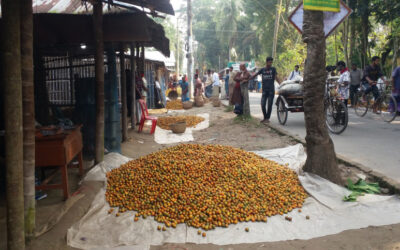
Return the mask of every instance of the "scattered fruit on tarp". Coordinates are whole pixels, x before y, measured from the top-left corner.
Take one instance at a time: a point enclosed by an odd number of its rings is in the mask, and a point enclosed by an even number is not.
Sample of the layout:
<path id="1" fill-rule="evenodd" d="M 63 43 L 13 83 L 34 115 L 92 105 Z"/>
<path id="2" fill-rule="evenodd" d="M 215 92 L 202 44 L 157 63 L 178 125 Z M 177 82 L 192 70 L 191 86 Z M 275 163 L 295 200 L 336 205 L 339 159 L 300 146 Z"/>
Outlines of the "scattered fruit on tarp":
<path id="1" fill-rule="evenodd" d="M 291 222 L 292 221 L 292 217 L 286 216 L 285 219 L 286 220 Z"/>
<path id="2" fill-rule="evenodd" d="M 307 215 L 306 218 L 308 221 L 310 218 L 310 216 Z"/>
<path id="3" fill-rule="evenodd" d="M 246 227 L 245 230 L 247 232 L 249 232 L 249 228 Z"/>
<path id="4" fill-rule="evenodd" d="M 166 109 L 175 110 L 182 110 L 183 108 L 183 103 L 179 100 L 174 100 L 172 101 L 168 101 L 166 105 Z"/>
<path id="5" fill-rule="evenodd" d="M 129 162 L 107 173 L 107 184 L 106 199 L 110 206 L 132 211 L 137 211 L 137 216 L 153 216 L 155 220 L 168 226 L 185 223 L 189 226 L 206 230 L 223 227 L 240 222 L 259 221 L 266 221 L 267 217 L 279 214 L 282 215 L 301 207 L 307 195 L 300 183 L 297 174 L 287 167 L 261 157 L 253 153 L 227 146 L 213 145 L 183 144 L 168 148 Z"/>
<path id="6" fill-rule="evenodd" d="M 180 122 L 186 122 L 186 126 L 189 127 L 194 127 L 205 120 L 205 118 L 197 116 L 187 116 L 181 115 L 183 116 L 171 116 L 159 117 L 157 123 L 157 125 L 163 129 L 170 130 L 170 125 L 173 124 Z"/>

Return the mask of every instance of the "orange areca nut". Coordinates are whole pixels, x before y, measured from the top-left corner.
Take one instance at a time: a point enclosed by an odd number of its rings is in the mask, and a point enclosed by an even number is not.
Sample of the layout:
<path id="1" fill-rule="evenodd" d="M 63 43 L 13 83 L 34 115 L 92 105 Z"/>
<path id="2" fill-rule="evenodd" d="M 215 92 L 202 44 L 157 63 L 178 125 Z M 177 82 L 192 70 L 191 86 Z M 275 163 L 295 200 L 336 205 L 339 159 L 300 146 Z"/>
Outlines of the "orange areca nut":
<path id="1" fill-rule="evenodd" d="M 168 116 L 164 117 L 159 117 L 157 123 L 157 125 L 163 129 L 170 130 L 170 125 L 173 124 L 180 122 L 186 122 L 186 126 L 189 127 L 194 127 L 205 120 L 205 118 L 197 116 Z"/>
<path id="2" fill-rule="evenodd" d="M 300 183 L 297 174 L 288 168 L 249 152 L 228 146 L 214 145 L 183 144 L 159 151 L 129 162 L 107 173 L 107 182 L 106 199 L 111 207 L 117 207 L 121 211 L 137 211 L 136 222 L 139 217 L 153 216 L 156 221 L 163 223 L 168 227 L 175 227 L 181 223 L 207 231 L 219 227 L 224 227 L 244 221 L 256 221 L 263 222 L 267 221 L 267 217 L 287 213 L 302 206 L 307 195 Z"/>
<path id="3" fill-rule="evenodd" d="M 166 107 L 166 109 L 177 110 L 182 110 L 183 108 L 183 103 L 179 100 L 174 100 L 172 101 L 168 101 Z"/>

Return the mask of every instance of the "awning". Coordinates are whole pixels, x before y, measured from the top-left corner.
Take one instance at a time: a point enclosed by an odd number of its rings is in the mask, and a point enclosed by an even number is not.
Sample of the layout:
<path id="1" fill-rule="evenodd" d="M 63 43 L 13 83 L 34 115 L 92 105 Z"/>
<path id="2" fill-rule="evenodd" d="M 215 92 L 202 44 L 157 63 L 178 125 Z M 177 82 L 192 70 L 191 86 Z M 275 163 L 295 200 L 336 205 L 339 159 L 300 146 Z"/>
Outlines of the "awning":
<path id="1" fill-rule="evenodd" d="M 172 6 L 169 0 L 120 0 L 116 2 L 122 2 L 130 4 L 148 8 L 148 9 L 164 13 L 168 14 L 173 15 L 175 14 Z"/>
<path id="2" fill-rule="evenodd" d="M 81 44 L 89 45 L 94 44 L 93 25 L 93 19 L 92 15 L 86 14 L 62 14 L 43 13 L 39 14 L 34 14 L 34 32 L 34 47 L 42 51 L 64 52 L 73 50 L 80 47 Z M 156 48 L 166 56 L 170 56 L 169 41 L 166 37 L 162 26 L 150 18 L 146 14 L 140 13 L 132 13 L 126 12 L 124 13 L 115 13 L 105 14 L 103 20 L 103 34 L 105 43 L 126 43 L 137 42 L 141 43 L 145 46 Z"/>

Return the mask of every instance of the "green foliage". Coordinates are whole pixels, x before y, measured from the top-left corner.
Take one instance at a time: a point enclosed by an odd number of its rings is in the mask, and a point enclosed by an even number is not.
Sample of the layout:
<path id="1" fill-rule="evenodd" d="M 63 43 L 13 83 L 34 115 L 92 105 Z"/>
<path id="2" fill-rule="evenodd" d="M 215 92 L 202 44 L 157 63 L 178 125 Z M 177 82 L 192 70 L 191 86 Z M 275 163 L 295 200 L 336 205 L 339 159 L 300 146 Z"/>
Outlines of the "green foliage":
<path id="1" fill-rule="evenodd" d="M 293 70 L 295 65 L 300 65 L 301 67 L 305 64 L 304 63 L 306 56 L 306 49 L 305 44 L 301 43 L 296 43 L 289 39 L 287 39 L 283 44 L 283 49 L 282 51 L 279 55 L 279 59 L 277 62 L 276 66 L 280 72 L 281 72 L 285 75 L 287 75 Z"/>
<path id="2" fill-rule="evenodd" d="M 221 69 L 226 66 L 233 48 L 236 53 L 238 61 L 248 61 L 255 60 L 259 67 L 264 66 L 265 58 L 272 54 L 273 36 L 278 0 L 256 0 L 252 1 L 238 0 L 197 0 L 193 2 L 193 26 L 194 37 L 197 42 L 195 49 L 195 67 L 204 70 L 208 68 L 217 69 L 220 64 Z M 382 57 L 383 68 L 388 75 L 392 66 L 394 51 L 399 46 L 394 42 L 400 40 L 400 0 L 347 0 L 349 6 L 353 9 L 353 13 L 345 24 L 340 25 L 335 32 L 327 40 L 326 58 L 329 65 L 333 65 L 339 60 L 354 62 L 362 67 L 369 62 L 371 56 L 377 55 Z M 296 31 L 288 21 L 289 14 L 297 5 L 299 1 L 283 0 L 277 46 L 277 56 L 274 63 L 281 75 L 288 75 L 295 64 L 303 65 L 306 55 L 306 49 L 300 34 Z M 174 26 L 167 26 L 167 35 L 174 37 L 172 30 Z M 176 13 L 185 13 L 184 7 Z M 366 39 L 367 43 L 362 42 Z"/>
<path id="3" fill-rule="evenodd" d="M 379 194 L 380 192 L 380 188 L 378 183 L 368 183 L 360 178 L 356 183 L 353 183 L 349 178 L 347 181 L 348 183 L 347 188 L 353 192 L 349 195 L 344 197 L 343 200 L 345 201 L 349 201 L 353 202 L 356 201 L 358 196 L 362 196 L 366 193 L 371 194 Z"/>

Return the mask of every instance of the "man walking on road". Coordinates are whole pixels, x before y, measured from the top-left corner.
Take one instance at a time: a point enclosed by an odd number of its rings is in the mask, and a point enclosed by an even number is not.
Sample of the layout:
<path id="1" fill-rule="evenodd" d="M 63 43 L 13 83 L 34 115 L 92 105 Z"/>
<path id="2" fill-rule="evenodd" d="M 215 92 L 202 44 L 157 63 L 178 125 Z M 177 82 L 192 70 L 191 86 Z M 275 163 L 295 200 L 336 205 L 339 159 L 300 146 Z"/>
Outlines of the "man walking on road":
<path id="1" fill-rule="evenodd" d="M 362 80 L 363 76 L 361 69 L 358 68 L 356 63 L 353 63 L 352 66 L 350 73 L 350 97 L 351 105 L 354 105 L 354 95 L 356 94 Z"/>
<path id="2" fill-rule="evenodd" d="M 262 77 L 262 96 L 261 105 L 264 118 L 261 122 L 262 123 L 269 123 L 269 120 L 271 115 L 273 103 L 275 92 L 275 88 L 274 83 L 276 79 L 280 85 L 280 82 L 276 68 L 272 67 L 273 62 L 273 58 L 271 57 L 267 57 L 266 62 L 266 67 L 261 69 L 255 74 L 252 77 L 253 79 L 259 75 L 263 76 Z M 267 100 L 268 102 L 268 111 L 266 108 Z"/>

